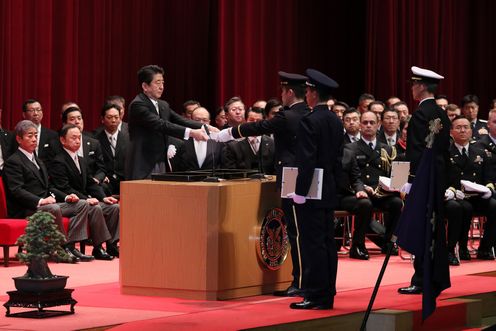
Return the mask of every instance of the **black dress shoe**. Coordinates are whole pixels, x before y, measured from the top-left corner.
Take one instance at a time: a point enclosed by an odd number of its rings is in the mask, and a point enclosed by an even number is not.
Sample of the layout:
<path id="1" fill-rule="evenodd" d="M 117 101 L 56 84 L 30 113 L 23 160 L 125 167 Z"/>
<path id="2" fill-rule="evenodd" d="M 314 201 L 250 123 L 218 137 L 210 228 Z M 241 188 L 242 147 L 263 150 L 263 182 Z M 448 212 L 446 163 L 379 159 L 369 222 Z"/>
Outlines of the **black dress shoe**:
<path id="1" fill-rule="evenodd" d="M 72 254 L 72 253 L 69 248 L 64 248 L 64 250 L 68 257 L 67 259 L 64 259 L 59 256 L 54 256 L 53 258 L 54 262 L 61 263 L 76 263 L 80 262 L 80 259 Z"/>
<path id="2" fill-rule="evenodd" d="M 94 260 L 94 257 L 90 255 L 86 255 L 82 253 L 77 249 L 75 248 L 71 248 L 70 250 L 72 254 L 81 260 L 81 262 L 88 262 Z"/>
<path id="3" fill-rule="evenodd" d="M 448 259 L 449 265 L 454 266 L 459 266 L 460 264 L 459 260 L 458 259 L 454 253 L 450 252 L 448 252 Z"/>
<path id="4" fill-rule="evenodd" d="M 299 296 L 301 297 L 303 292 L 299 289 L 293 286 L 291 286 L 286 289 L 287 290 L 282 290 L 276 291 L 272 294 L 275 296 L 288 297 L 295 297 Z"/>
<path id="5" fill-rule="evenodd" d="M 97 246 L 93 248 L 92 254 L 96 260 L 113 260 L 114 257 L 110 255 L 100 246 Z"/>
<path id="6" fill-rule="evenodd" d="M 106 253 L 110 255 L 118 258 L 119 256 L 119 249 L 116 243 L 109 244 L 109 242 L 106 246 Z"/>
<path id="7" fill-rule="evenodd" d="M 333 300 L 329 301 L 330 300 L 321 300 L 315 301 L 307 299 L 305 299 L 301 302 L 295 303 L 291 303 L 290 306 L 291 309 L 307 309 L 322 310 L 333 309 Z"/>
<path id="8" fill-rule="evenodd" d="M 369 259 L 369 255 L 367 250 L 363 247 L 361 247 L 358 245 L 354 246 L 352 246 L 350 250 L 350 258 L 362 260 L 367 260 Z"/>
<path id="9" fill-rule="evenodd" d="M 422 288 L 418 286 L 414 285 L 410 285 L 412 286 L 400 288 L 398 289 L 398 293 L 403 294 L 421 294 L 422 292 Z"/>
<path id="10" fill-rule="evenodd" d="M 479 250 L 478 249 L 477 255 L 477 259 L 486 260 L 494 260 L 495 258 L 492 252 L 493 251 Z"/>
<path id="11" fill-rule="evenodd" d="M 398 246 L 395 244 L 394 243 L 391 252 L 391 256 L 397 256 L 399 255 Z M 381 253 L 386 254 L 387 252 L 387 245 L 384 245 L 381 249 Z"/>
<path id="12" fill-rule="evenodd" d="M 466 248 L 460 248 L 459 251 L 459 259 L 462 260 L 471 260 L 471 258 L 469 250 L 465 247 Z"/>

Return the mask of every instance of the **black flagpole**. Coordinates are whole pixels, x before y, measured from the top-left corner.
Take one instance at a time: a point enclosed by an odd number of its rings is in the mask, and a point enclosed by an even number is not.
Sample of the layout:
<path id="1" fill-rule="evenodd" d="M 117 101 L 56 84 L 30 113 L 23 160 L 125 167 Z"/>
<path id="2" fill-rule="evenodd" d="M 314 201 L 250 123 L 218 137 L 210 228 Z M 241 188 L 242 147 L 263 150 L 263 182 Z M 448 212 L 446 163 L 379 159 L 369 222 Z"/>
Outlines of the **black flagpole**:
<path id="1" fill-rule="evenodd" d="M 387 252 L 381 269 L 378 277 L 371 297 L 366 311 L 361 325 L 360 331 L 365 331 L 368 318 L 371 312 L 374 302 L 382 280 L 384 274 L 389 260 L 394 246 L 394 244 L 396 241 L 396 236 L 393 235 L 390 242 L 387 245 Z"/>

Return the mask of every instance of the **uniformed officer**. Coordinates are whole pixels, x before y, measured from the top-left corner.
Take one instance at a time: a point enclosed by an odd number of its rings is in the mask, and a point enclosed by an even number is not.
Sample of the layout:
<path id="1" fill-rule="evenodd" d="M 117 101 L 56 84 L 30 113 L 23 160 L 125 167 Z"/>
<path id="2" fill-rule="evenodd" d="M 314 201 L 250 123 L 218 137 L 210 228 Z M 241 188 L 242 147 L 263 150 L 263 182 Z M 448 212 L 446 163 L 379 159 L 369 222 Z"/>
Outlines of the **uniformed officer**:
<path id="1" fill-rule="evenodd" d="M 235 127 L 222 130 L 219 134 L 218 141 L 224 142 L 234 139 L 250 136 L 256 136 L 264 134 L 273 134 L 274 138 L 275 148 L 274 153 L 275 165 L 274 165 L 277 177 L 277 186 L 280 188 L 282 176 L 282 171 L 283 167 L 291 167 L 295 166 L 295 157 L 296 135 L 298 127 L 302 117 L 310 112 L 307 105 L 304 101 L 307 76 L 279 71 L 279 75 L 281 87 L 281 99 L 284 107 L 281 111 L 277 112 L 273 118 L 251 123 L 245 123 Z M 292 284 L 286 290 L 280 291 L 273 293 L 278 296 L 301 296 L 301 291 L 300 262 L 298 247 L 296 243 L 296 229 L 293 217 L 292 204 L 292 199 L 282 199 L 282 208 L 284 212 L 287 225 L 288 236 L 291 248 L 291 255 L 293 267 L 292 273 L 293 277 Z"/>
<path id="2" fill-rule="evenodd" d="M 455 141 L 450 148 L 450 165 L 448 169 L 448 188 L 445 193 L 446 205 L 445 211 L 448 222 L 448 258 L 450 265 L 459 265 L 459 261 L 455 254 L 455 245 L 459 243 L 459 256 L 461 260 L 470 260 L 470 255 L 467 246 L 470 223 L 474 213 L 486 216 L 487 220 L 483 237 L 480 242 L 477 257 L 481 259 L 495 259 L 491 249 L 496 238 L 496 200 L 492 199 L 492 191 L 488 189 L 485 194 L 471 194 L 466 192 L 466 188 L 462 187 L 460 181 L 464 180 L 483 185 L 489 184 L 489 180 L 486 176 L 487 170 L 486 155 L 483 149 L 476 146 L 474 141 L 471 142 L 472 132 L 469 120 L 462 116 L 456 116 L 452 122 L 451 135 Z"/>
<path id="3" fill-rule="evenodd" d="M 378 116 L 373 111 L 367 111 L 362 114 L 360 122 L 361 132 L 361 139 L 357 142 L 345 146 L 352 151 L 360 169 L 361 179 L 365 185 L 365 189 L 371 200 L 374 207 L 379 209 L 384 212 L 384 223 L 386 231 L 382 247 L 384 253 L 386 250 L 386 245 L 390 240 L 400 215 L 403 204 L 399 194 L 391 192 L 386 192 L 378 188 L 379 180 L 379 176 L 390 177 L 391 163 L 396 157 L 396 150 L 394 146 L 390 146 L 377 140 L 377 134 L 379 122 Z M 393 254 L 397 254 L 397 249 L 395 249 Z"/>
<path id="4" fill-rule="evenodd" d="M 306 100 L 313 111 L 302 119 L 297 133 L 296 162 L 298 173 L 293 201 L 297 204 L 294 209 L 296 213 L 295 218 L 298 231 L 297 242 L 300 246 L 302 269 L 301 276 L 304 301 L 291 303 L 290 308 L 295 309 L 332 309 L 336 292 L 337 254 L 334 238 L 333 214 L 337 203 L 336 194 L 337 179 L 341 174 L 341 163 L 343 143 L 343 124 L 334 112 L 329 111 L 326 103 L 333 89 L 338 87 L 337 83 L 329 77 L 316 70 L 307 69 L 305 73 L 308 77 L 306 95 Z M 320 200 L 306 200 L 316 168 L 323 168 L 322 195 Z"/>
<path id="5" fill-rule="evenodd" d="M 487 165 L 487 169 L 486 176 L 491 184 L 489 188 L 494 191 L 496 183 L 496 109 L 489 111 L 487 126 L 489 131 L 487 135 L 482 135 L 480 139 L 476 143 L 477 147 L 483 149 L 486 157 L 485 161 Z"/>
<path id="6" fill-rule="evenodd" d="M 445 78 L 433 71 L 414 66 L 411 68 L 412 74 L 412 84 L 411 88 L 413 99 L 419 102 L 419 106 L 410 119 L 407 134 L 406 160 L 410 162 L 410 172 L 408 182 L 403 188 L 403 192 L 408 193 L 422 156 L 427 146 L 426 138 L 430 133 L 430 124 L 435 120 L 440 120 L 440 130 L 436 133 L 432 148 L 437 168 L 436 178 L 437 182 L 435 196 L 436 205 L 433 207 L 436 218 L 435 232 L 433 234 L 435 254 L 433 260 L 437 262 L 434 283 L 436 293 L 450 286 L 449 279 L 449 268 L 447 256 L 446 239 L 444 220 L 444 195 L 446 187 L 446 167 L 449 160 L 450 122 L 445 111 L 436 104 L 434 95 L 440 80 Z M 416 256 L 414 262 L 415 272 L 411 280 L 411 286 L 399 288 L 398 292 L 402 294 L 422 294 L 423 276 L 423 256 Z"/>

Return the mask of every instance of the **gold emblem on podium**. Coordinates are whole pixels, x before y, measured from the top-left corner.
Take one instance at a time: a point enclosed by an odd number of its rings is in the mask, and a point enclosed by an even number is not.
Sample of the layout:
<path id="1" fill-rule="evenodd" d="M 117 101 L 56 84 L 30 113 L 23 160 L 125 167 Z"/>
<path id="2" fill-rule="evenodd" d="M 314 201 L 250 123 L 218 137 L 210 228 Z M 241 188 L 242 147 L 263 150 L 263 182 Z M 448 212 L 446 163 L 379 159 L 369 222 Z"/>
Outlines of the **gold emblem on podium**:
<path id="1" fill-rule="evenodd" d="M 289 249 L 289 244 L 286 226 L 284 219 L 284 212 L 279 208 L 270 209 L 261 223 L 259 241 L 257 247 L 259 257 L 262 263 L 270 270 L 278 270 L 284 262 L 287 256 Z"/>

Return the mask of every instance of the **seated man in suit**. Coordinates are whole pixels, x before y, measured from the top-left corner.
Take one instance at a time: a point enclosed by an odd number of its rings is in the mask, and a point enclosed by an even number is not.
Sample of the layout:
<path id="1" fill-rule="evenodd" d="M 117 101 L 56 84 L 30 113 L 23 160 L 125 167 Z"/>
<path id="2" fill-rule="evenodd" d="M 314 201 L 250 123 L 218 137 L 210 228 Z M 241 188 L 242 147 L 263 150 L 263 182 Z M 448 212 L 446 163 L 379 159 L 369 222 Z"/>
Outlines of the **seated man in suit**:
<path id="1" fill-rule="evenodd" d="M 37 127 L 38 131 L 38 145 L 36 149 L 36 153 L 37 157 L 47 163 L 50 155 L 51 143 L 52 141 L 57 140 L 58 133 L 41 125 L 41 122 L 43 118 L 43 111 L 42 106 L 39 101 L 33 99 L 29 99 L 24 102 L 22 107 L 23 113 L 22 115 L 24 119 L 32 121 Z"/>
<path id="2" fill-rule="evenodd" d="M 175 171 L 202 170 L 210 170 L 214 168 L 220 168 L 221 162 L 221 157 L 223 144 L 210 139 L 206 141 L 198 141 L 191 138 L 179 146 L 177 153 L 172 159 L 172 170 Z M 210 114 L 206 108 L 199 107 L 192 111 L 191 118 L 193 120 L 205 124 L 210 124 Z"/>
<path id="3" fill-rule="evenodd" d="M 344 138 L 344 145 L 354 142 L 358 141 L 360 138 L 360 118 L 361 114 L 357 109 L 353 108 L 349 108 L 349 109 L 343 112 L 343 123 L 345 131 Z"/>
<path id="4" fill-rule="evenodd" d="M 47 169 L 42 160 L 37 157 L 35 153 L 37 142 L 37 125 L 30 121 L 24 120 L 16 124 L 16 137 L 19 147 L 11 157 L 5 162 L 5 174 L 3 178 L 5 184 L 9 217 L 18 218 L 24 218 L 38 211 L 45 211 L 52 214 L 59 229 L 67 238 L 67 243 L 63 246 L 73 262 L 80 261 L 89 261 L 94 258 L 83 254 L 75 248 L 75 243 L 87 239 L 88 206 L 84 200 L 80 200 L 75 194 L 67 194 L 54 187 L 49 181 Z M 68 233 L 66 233 L 62 221 L 62 216 L 70 217 L 70 224 Z"/>
<path id="5" fill-rule="evenodd" d="M 102 152 L 105 166 L 105 172 L 109 181 L 110 194 L 120 195 L 120 182 L 125 179 L 124 171 L 126 150 L 129 142 L 129 135 L 127 130 L 118 130 L 120 122 L 121 124 L 120 113 L 120 106 L 116 104 L 105 104 L 102 109 L 101 114 L 103 129 L 94 137 L 99 141 L 102 148 Z"/>
<path id="6" fill-rule="evenodd" d="M 88 220 L 91 232 L 91 237 L 94 246 L 92 255 L 97 259 L 106 260 L 110 260 L 119 256 L 119 251 L 117 245 L 119 238 L 119 207 L 118 200 L 110 196 L 106 196 L 102 188 L 93 179 L 90 174 L 86 158 L 80 157 L 77 153 L 80 148 L 81 142 L 81 131 L 77 126 L 70 124 L 66 124 L 61 130 L 59 134 L 60 142 L 63 147 L 63 151 L 55 157 L 50 168 L 50 175 L 55 186 L 61 191 L 67 194 L 75 194 L 81 199 L 85 199 L 89 206 L 89 213 Z M 102 246 L 102 242 L 106 242 L 107 253 Z"/>
<path id="7" fill-rule="evenodd" d="M 267 135 L 248 137 L 238 141 L 232 141 L 226 144 L 223 150 L 222 157 L 222 163 L 224 168 L 231 169 L 258 169 L 267 174 L 274 174 L 274 140 Z M 263 112 L 257 108 L 250 108 L 250 109 L 247 115 L 247 122 L 255 122 L 263 120 Z M 260 165 L 260 159 L 263 164 Z"/>
<path id="8" fill-rule="evenodd" d="M 461 102 L 461 110 L 463 115 L 470 121 L 472 132 L 472 139 L 477 140 L 483 136 L 488 134 L 487 125 L 487 121 L 478 118 L 479 105 L 480 103 L 479 98 L 475 95 L 470 94 L 464 96 Z"/>
<path id="9" fill-rule="evenodd" d="M 382 128 L 378 134 L 377 139 L 381 142 L 390 146 L 396 146 L 397 143 L 401 135 L 400 128 L 399 130 L 400 124 L 399 116 L 398 112 L 392 109 L 386 109 L 382 114 Z"/>
<path id="10" fill-rule="evenodd" d="M 117 105 L 120 107 L 119 116 L 120 120 L 117 129 L 120 133 L 121 131 L 128 135 L 128 126 L 127 122 L 124 122 L 125 108 L 125 99 L 121 96 L 117 95 L 113 95 L 105 98 L 105 100 L 104 104 L 112 104 Z M 102 125 L 98 127 L 93 131 L 93 135 L 96 139 L 96 136 L 100 134 L 105 128 L 104 125 Z"/>
<path id="11" fill-rule="evenodd" d="M 396 151 L 394 146 L 389 146 L 379 141 L 376 137 L 378 126 L 378 115 L 370 111 L 365 111 L 361 117 L 361 139 L 360 141 L 346 145 L 353 152 L 361 172 L 361 177 L 365 189 L 375 208 L 379 208 L 384 214 L 384 224 L 386 228 L 385 241 L 382 250 L 386 253 L 386 243 L 390 241 L 393 232 L 395 228 L 400 215 L 403 204 L 399 194 L 386 192 L 382 192 L 378 190 L 379 176 L 390 177 L 391 163 L 396 157 Z M 396 248 L 393 253 L 397 254 Z"/>
<path id="12" fill-rule="evenodd" d="M 480 242 L 477 258 L 487 260 L 494 260 L 494 255 L 492 251 L 496 238 L 496 200 L 492 198 L 491 190 L 485 194 L 468 194 L 462 190 L 460 181 L 465 180 L 484 185 L 489 183 L 489 187 L 493 187 L 488 175 L 493 170 L 488 168 L 492 163 L 485 160 L 492 158 L 475 144 L 470 142 L 473 134 L 469 120 L 462 116 L 458 116 L 452 122 L 451 135 L 455 141 L 449 148 L 450 158 L 450 166 L 448 167 L 447 182 L 449 186 L 445 194 L 446 203 L 445 208 L 445 213 L 448 220 L 448 259 L 450 265 L 458 265 L 459 262 L 455 254 L 455 245 L 459 243 L 459 257 L 463 260 L 470 260 L 470 255 L 467 246 L 470 223 L 474 214 L 484 215 L 487 219 L 483 237 Z"/>

